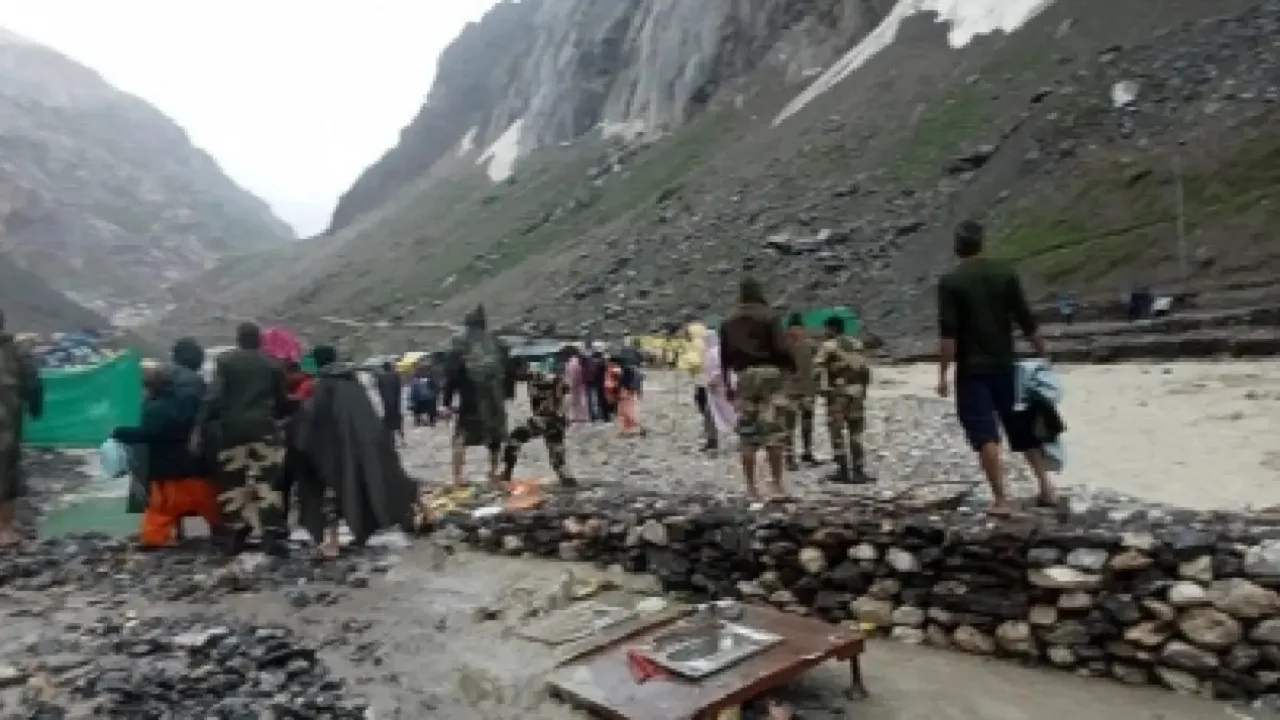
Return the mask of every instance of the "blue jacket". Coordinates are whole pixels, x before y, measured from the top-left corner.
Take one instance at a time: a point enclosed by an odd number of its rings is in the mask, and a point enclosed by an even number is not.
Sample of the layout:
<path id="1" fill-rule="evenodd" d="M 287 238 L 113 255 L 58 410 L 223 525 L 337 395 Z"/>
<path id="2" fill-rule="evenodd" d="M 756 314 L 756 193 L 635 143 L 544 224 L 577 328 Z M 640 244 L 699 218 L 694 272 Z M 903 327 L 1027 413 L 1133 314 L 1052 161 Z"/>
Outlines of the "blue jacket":
<path id="1" fill-rule="evenodd" d="M 1063 395 L 1061 382 L 1051 365 L 1045 360 L 1038 358 L 1030 358 L 1018 361 L 1016 369 L 1015 398 L 1015 412 L 1024 410 L 1032 396 L 1037 396 L 1057 409 Z M 1065 465 L 1066 454 L 1064 445 L 1060 436 L 1052 441 L 1044 444 L 1042 448 L 1046 457 L 1048 470 L 1059 473 Z"/>

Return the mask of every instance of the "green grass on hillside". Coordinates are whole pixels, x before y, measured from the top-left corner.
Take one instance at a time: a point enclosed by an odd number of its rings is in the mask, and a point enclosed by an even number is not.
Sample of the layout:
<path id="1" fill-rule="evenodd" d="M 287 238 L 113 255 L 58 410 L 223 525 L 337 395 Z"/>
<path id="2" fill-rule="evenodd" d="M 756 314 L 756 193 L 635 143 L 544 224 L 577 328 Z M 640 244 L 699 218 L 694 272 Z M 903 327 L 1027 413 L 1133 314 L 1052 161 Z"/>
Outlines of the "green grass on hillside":
<path id="1" fill-rule="evenodd" d="M 1035 197 L 1036 202 L 998 219 L 993 251 L 1006 259 L 1029 266 L 1037 275 L 1050 282 L 1095 270 L 1102 272 L 1136 259 L 1157 243 L 1176 243 L 1177 193 L 1173 161 L 1168 154 L 1147 155 L 1124 167 L 1115 162 L 1099 164 L 1055 198 Z M 1265 129 L 1260 133 L 1239 141 L 1217 157 L 1187 158 L 1181 171 L 1187 235 L 1207 225 L 1229 225 L 1250 213 L 1262 213 L 1271 220 L 1280 220 L 1280 133 Z"/>
<path id="2" fill-rule="evenodd" d="M 888 169 L 889 176 L 900 183 L 913 184 L 924 179 L 938 177 L 947 161 L 963 151 L 967 143 L 972 143 L 990 129 L 994 120 L 992 102 L 979 88 L 967 85 L 956 89 L 945 100 L 929 105 L 921 111 L 910 134 L 900 145 L 894 162 Z"/>

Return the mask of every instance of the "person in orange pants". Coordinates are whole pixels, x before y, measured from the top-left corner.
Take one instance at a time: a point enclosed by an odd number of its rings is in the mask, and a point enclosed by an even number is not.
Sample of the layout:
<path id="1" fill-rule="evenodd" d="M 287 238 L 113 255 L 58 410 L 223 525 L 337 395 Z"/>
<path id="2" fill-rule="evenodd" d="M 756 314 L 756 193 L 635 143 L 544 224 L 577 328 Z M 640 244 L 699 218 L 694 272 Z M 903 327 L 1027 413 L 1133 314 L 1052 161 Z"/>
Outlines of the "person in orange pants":
<path id="1" fill-rule="evenodd" d="M 212 483 L 204 476 L 204 461 L 190 453 L 188 444 L 196 419 L 197 406 L 175 391 L 172 368 L 156 367 L 147 369 L 144 375 L 145 398 L 140 426 L 118 427 L 112 433 L 112 439 L 146 452 L 148 498 L 140 525 L 140 543 L 147 548 L 167 547 L 174 544 L 181 517 L 193 515 L 203 518 L 212 531 L 219 529 L 221 522 L 217 493 Z"/>
<path id="2" fill-rule="evenodd" d="M 645 434 L 644 429 L 638 421 L 638 402 L 642 392 L 641 378 L 639 368 L 632 364 L 615 363 L 614 367 L 618 368 L 617 387 L 617 411 L 621 432 L 625 435 Z"/>

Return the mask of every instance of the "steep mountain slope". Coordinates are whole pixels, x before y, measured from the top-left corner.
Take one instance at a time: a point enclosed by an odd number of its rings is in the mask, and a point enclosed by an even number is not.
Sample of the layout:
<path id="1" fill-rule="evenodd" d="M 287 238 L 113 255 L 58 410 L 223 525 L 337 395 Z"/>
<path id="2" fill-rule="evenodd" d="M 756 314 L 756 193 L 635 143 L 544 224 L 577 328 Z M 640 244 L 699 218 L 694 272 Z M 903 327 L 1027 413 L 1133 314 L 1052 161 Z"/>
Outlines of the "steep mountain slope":
<path id="1" fill-rule="evenodd" d="M 5 326 L 8 331 L 49 333 L 80 329 L 104 329 L 109 324 L 106 319 L 55 290 L 34 274 L 18 266 L 10 259 L 0 253 L 0 309 L 4 312 Z"/>
<path id="2" fill-rule="evenodd" d="M 1270 276 L 1280 267 L 1280 40 L 1280 2 L 1190 0 L 1162 3 L 1158 13 L 1138 0 L 978 1 L 748 0 L 718 5 L 632 0 L 603 9 L 584 0 L 546 0 L 506 4 L 462 36 L 446 54 L 469 58 L 435 86 L 467 88 L 466 102 L 445 105 L 435 92 L 400 143 L 352 188 L 322 248 L 294 247 L 276 263 L 241 263 L 273 277 L 269 288 L 243 277 L 215 297 L 231 314 L 280 316 L 308 327 L 326 315 L 384 320 L 453 317 L 478 300 L 512 323 L 617 332 L 650 327 L 679 316 L 717 314 L 729 306 L 735 277 L 746 267 L 767 281 L 774 299 L 790 305 L 850 303 L 889 338 L 917 333 L 927 326 L 931 281 L 950 261 L 949 227 L 960 218 L 977 217 L 990 224 L 994 253 L 1020 262 L 1037 294 L 1063 289 L 1111 294 L 1133 281 L 1210 286 Z M 531 27 L 521 41 L 478 52 L 492 17 L 503 19 L 496 33 Z"/>
<path id="3" fill-rule="evenodd" d="M 184 131 L 152 106 L 109 85 L 93 71 L 52 50 L 0 30 L 0 250 L 60 290 L 102 310 L 112 310 L 144 300 L 164 302 L 162 287 L 212 267 L 220 255 L 265 247 L 292 239 L 292 231 L 261 201 L 233 183 L 207 154 L 191 145 Z"/>

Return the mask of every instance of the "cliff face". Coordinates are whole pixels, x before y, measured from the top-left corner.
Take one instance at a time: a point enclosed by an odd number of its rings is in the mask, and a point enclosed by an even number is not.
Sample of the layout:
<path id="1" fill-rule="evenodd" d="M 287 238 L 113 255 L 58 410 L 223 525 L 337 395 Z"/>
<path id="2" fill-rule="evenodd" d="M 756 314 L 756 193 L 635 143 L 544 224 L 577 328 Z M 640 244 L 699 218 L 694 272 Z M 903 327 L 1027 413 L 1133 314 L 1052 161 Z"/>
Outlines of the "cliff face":
<path id="1" fill-rule="evenodd" d="M 746 269 L 766 284 L 769 298 L 785 308 L 849 305 L 882 337 L 910 339 L 933 325 L 933 281 L 952 263 L 949 230 L 961 218 L 985 222 L 989 254 L 1019 265 L 1029 291 L 1044 300 L 1063 290 L 1108 299 L 1135 283 L 1206 290 L 1273 280 L 1280 264 L 1280 62 L 1280 0 L 1172 0 L 1154 14 L 1143 0 L 727 0 L 723 2 L 526 0 L 499 6 L 448 49 L 429 100 L 396 148 L 365 174 L 343 200 L 329 237 L 242 262 L 192 286 L 203 303 L 174 318 L 189 325 L 215 304 L 226 318 L 269 316 L 326 334 L 418 320 L 454 320 L 481 301 L 498 324 L 618 335 L 728 311 L 737 276 Z"/>
<path id="2" fill-rule="evenodd" d="M 440 56 L 435 83 L 419 115 L 402 132 L 400 143 L 366 171 L 339 201 L 328 232 L 338 231 L 382 203 L 445 156 L 489 149 L 483 157 L 494 180 L 510 173 L 502 155 L 520 157 L 537 148 L 573 140 L 596 129 L 621 136 L 658 136 L 681 125 L 737 81 L 764 65 L 777 69 L 781 80 L 794 81 L 817 73 L 880 21 L 894 4 L 889 0 L 729 0 L 707 3 L 678 0 L 526 0 L 499 3 L 477 23 L 470 24 Z"/>
<path id="3" fill-rule="evenodd" d="M 163 287 L 209 268 L 222 254 L 252 250 L 292 240 L 292 231 L 260 200 L 232 182 L 206 153 L 193 146 L 182 129 L 146 102 L 116 90 L 93 71 L 52 50 L 0 30 L 0 249 L 23 267 L 82 302 L 108 311 L 140 301 L 164 302 Z"/>

